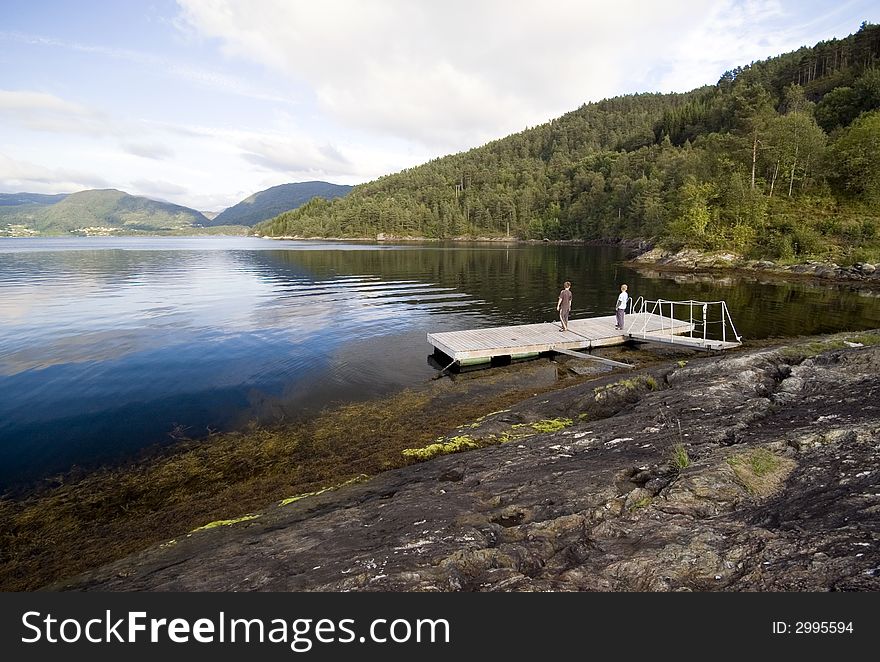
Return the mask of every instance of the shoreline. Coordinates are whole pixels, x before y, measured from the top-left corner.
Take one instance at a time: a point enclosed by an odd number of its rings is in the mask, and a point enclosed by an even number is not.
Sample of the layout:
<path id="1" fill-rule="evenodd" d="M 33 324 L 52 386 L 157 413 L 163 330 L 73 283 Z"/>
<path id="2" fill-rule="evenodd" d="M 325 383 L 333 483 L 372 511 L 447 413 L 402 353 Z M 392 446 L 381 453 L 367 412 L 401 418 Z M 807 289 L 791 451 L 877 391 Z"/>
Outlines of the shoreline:
<path id="1" fill-rule="evenodd" d="M 834 263 L 813 261 L 786 265 L 781 265 L 770 261 L 748 260 L 728 252 L 710 253 L 692 250 L 670 251 L 654 248 L 625 261 L 624 265 L 638 270 L 651 269 L 661 272 L 676 273 L 743 275 L 753 277 L 763 277 L 792 282 L 810 281 L 825 285 L 842 284 L 880 290 L 880 264 L 858 263 L 849 267 L 843 267 Z"/>
<path id="2" fill-rule="evenodd" d="M 363 242 L 383 244 L 408 243 L 495 243 L 537 245 L 541 244 L 558 245 L 615 246 L 630 250 L 638 250 L 647 244 L 640 240 L 593 239 L 589 240 L 573 239 L 558 240 L 544 239 L 521 239 L 513 237 L 468 237 L 462 236 L 439 239 L 435 238 L 408 236 L 397 236 L 389 235 L 380 237 L 337 237 L 301 236 L 297 235 L 289 236 L 249 235 L 259 239 L 293 241 Z"/>
<path id="3" fill-rule="evenodd" d="M 187 442 L 146 460 L 65 480 L 30 495 L 0 499 L 0 515 L 7 533 L 0 549 L 0 586 L 5 590 L 34 590 L 115 563 L 128 563 L 146 553 L 158 553 L 196 537 L 218 535 L 270 521 L 276 513 L 297 512 L 297 521 L 336 507 L 353 493 L 371 493 L 389 481 L 398 481 L 397 490 L 405 490 L 410 478 L 445 460 L 463 468 L 507 447 L 525 447 L 548 434 L 564 434 L 572 426 L 617 415 L 614 402 L 627 407 L 667 379 L 663 375 L 687 365 L 710 364 L 718 359 L 675 348 L 635 349 L 623 347 L 606 352 L 609 358 L 637 360 L 641 368 L 625 374 L 562 357 L 460 374 L 431 382 L 391 398 L 328 410 L 303 425 L 263 428 L 213 437 L 207 443 Z M 818 354 L 817 349 L 847 347 L 840 339 L 868 338 L 874 332 L 853 332 L 810 338 L 764 341 L 725 355 L 735 357 L 767 347 L 790 352 L 785 346 L 805 346 L 805 354 Z M 567 412 L 572 395 L 579 390 L 591 396 L 607 391 L 610 399 L 584 417 Z M 625 420 L 617 424 L 623 433 L 633 425 Z M 551 477 L 535 478 L 542 485 Z M 446 454 L 451 460 L 430 458 Z"/>
<path id="4" fill-rule="evenodd" d="M 366 237 L 355 238 L 251 235 L 257 238 L 271 240 L 344 242 L 366 242 L 379 244 L 436 243 L 444 242 L 466 244 L 470 243 L 576 245 L 617 247 L 630 254 L 621 264 L 636 269 L 653 269 L 659 272 L 761 276 L 792 282 L 813 281 L 824 285 L 845 284 L 868 288 L 880 288 L 880 264 L 857 263 L 848 267 L 829 262 L 809 261 L 786 264 L 780 264 L 767 260 L 749 260 L 728 252 L 706 252 L 689 249 L 678 251 L 670 251 L 653 247 L 650 242 L 640 239 L 627 240 L 609 239 L 578 240 L 522 239 L 510 237 L 455 237 L 443 239 L 404 236 Z"/>
<path id="5" fill-rule="evenodd" d="M 432 445 L 419 449 L 428 459 L 373 476 L 361 476 L 207 525 L 110 564 L 49 586 L 49 590 L 294 591 L 761 591 L 880 590 L 876 482 L 872 477 L 880 466 L 874 442 L 880 414 L 880 334 L 873 332 L 796 339 L 716 356 L 662 361 L 623 375 L 608 375 L 530 397 L 457 426 Z"/>

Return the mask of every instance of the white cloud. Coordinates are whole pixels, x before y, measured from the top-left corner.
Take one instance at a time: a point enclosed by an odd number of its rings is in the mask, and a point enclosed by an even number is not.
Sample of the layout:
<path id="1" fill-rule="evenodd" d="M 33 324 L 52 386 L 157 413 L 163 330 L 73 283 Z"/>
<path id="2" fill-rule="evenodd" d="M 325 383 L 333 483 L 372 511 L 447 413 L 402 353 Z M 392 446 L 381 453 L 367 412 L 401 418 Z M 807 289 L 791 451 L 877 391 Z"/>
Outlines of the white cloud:
<path id="1" fill-rule="evenodd" d="M 122 142 L 122 148 L 129 153 L 144 158 L 156 160 L 162 160 L 170 158 L 174 155 L 174 151 L 169 147 L 160 143 L 146 143 Z"/>
<path id="2" fill-rule="evenodd" d="M 273 172 L 289 173 L 293 177 L 304 176 L 308 177 L 312 176 L 319 177 L 347 175 L 353 174 L 354 168 L 351 162 L 342 154 L 338 148 L 328 143 L 321 144 L 310 140 L 300 140 L 278 135 L 253 135 L 241 141 L 243 157 L 249 162 Z"/>
<path id="3" fill-rule="evenodd" d="M 30 130 L 48 132 L 81 134 L 93 136 L 104 136 L 116 133 L 117 129 L 104 114 L 76 103 L 64 100 L 54 95 L 40 92 L 4 90 L 0 89 L 0 117 L 4 122 L 20 126 Z"/>
<path id="4" fill-rule="evenodd" d="M 344 0 L 307 3 L 278 0 L 179 0 L 183 19 L 203 36 L 220 39 L 227 55 L 258 62 L 286 74 L 290 80 L 310 83 L 323 110 L 349 126 L 414 140 L 438 149 L 469 147 L 546 120 L 579 106 L 583 101 L 610 96 L 636 84 L 657 58 L 673 50 L 668 38 L 676 29 L 686 29 L 705 13 L 704 3 L 698 0 L 658 3 L 617 0 L 612 9 L 607 1 L 560 0 L 549 5 L 528 0 L 453 1 L 438 3 L 395 1 L 381 3 Z"/>
<path id="5" fill-rule="evenodd" d="M 262 130 L 232 129 L 207 126 L 163 126 L 168 133 L 189 137 L 192 145 L 199 144 L 221 153 L 226 158 L 234 158 L 244 162 L 251 170 L 255 165 L 260 172 L 271 173 L 285 178 L 270 185 L 320 176 L 326 176 L 334 181 L 342 179 L 359 182 L 379 176 L 387 172 L 384 164 L 389 160 L 389 149 L 367 150 L 358 145 L 339 143 L 301 129 L 288 121 L 283 121 L 279 126 Z M 404 160 L 407 165 L 423 162 L 425 158 L 420 156 L 418 161 Z M 400 161 L 400 154 L 392 152 L 391 161 Z"/>
<path id="6" fill-rule="evenodd" d="M 92 173 L 65 168 L 52 168 L 29 162 L 15 159 L 0 152 L 0 188 L 12 192 L 25 192 L 46 193 L 73 192 L 93 188 L 105 188 L 110 186 L 104 178 Z"/>
<path id="7" fill-rule="evenodd" d="M 590 101 L 625 93 L 684 91 L 716 82 L 726 69 L 811 44 L 846 22 L 844 16 L 859 12 L 855 0 L 836 7 L 785 0 L 669 0 L 663 3 L 640 0 L 558 0 L 550 4 L 526 0 L 449 0 L 442 2 L 328 0 L 318 3 L 267 0 L 178 0 L 182 12 L 176 23 L 207 39 L 219 39 L 226 56 L 256 62 L 286 75 L 291 82 L 309 84 L 323 112 L 350 127 L 417 142 L 438 152 L 469 148 L 550 119 Z"/>
<path id="8" fill-rule="evenodd" d="M 685 91 L 707 84 L 714 84 L 726 70 L 736 66 L 745 66 L 755 61 L 796 49 L 804 44 L 802 31 L 797 22 L 791 20 L 777 0 L 758 1 L 747 0 L 743 2 L 722 2 L 709 5 L 709 10 L 692 29 L 680 35 L 666 65 L 667 71 L 660 76 L 659 85 L 664 89 Z"/>
<path id="9" fill-rule="evenodd" d="M 168 59 L 154 54 L 112 47 L 69 41 L 37 35 L 8 32 L 0 32 L 0 39 L 33 45 L 60 48 L 124 61 L 149 68 L 153 71 L 162 72 L 173 77 L 211 90 L 252 99 L 280 103 L 291 103 L 290 99 L 260 88 L 241 78 L 218 71 L 190 65 Z"/>
<path id="10" fill-rule="evenodd" d="M 167 200 L 173 197 L 186 196 L 190 193 L 188 188 L 162 180 L 148 180 L 140 179 L 132 182 L 133 188 L 140 195 L 151 198 L 158 198 L 163 200 Z"/>

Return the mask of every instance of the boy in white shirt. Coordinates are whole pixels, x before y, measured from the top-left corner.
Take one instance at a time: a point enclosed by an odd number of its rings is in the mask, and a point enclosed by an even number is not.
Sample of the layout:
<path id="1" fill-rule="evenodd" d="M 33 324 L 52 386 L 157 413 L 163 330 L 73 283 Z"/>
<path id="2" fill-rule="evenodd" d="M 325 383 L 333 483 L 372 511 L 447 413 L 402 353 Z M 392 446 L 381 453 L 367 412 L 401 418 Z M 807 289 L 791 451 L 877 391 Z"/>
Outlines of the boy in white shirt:
<path id="1" fill-rule="evenodd" d="M 616 303 L 616 324 L 615 329 L 623 329 L 624 325 L 624 315 L 628 300 L 627 285 L 622 283 L 621 288 L 621 292 Z"/>

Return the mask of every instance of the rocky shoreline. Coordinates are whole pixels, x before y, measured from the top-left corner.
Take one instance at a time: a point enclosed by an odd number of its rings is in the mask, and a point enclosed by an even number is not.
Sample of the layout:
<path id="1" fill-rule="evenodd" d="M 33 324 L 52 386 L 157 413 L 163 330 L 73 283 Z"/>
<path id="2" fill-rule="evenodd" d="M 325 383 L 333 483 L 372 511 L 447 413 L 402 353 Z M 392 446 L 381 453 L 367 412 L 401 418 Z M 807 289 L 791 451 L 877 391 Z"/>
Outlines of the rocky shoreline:
<path id="1" fill-rule="evenodd" d="M 535 397 L 474 420 L 419 450 L 425 457 L 457 449 L 474 448 L 279 502 L 246 516 L 218 522 L 55 586 L 54 590 L 115 590 L 536 591 L 879 590 L 880 576 L 880 333 L 830 336 L 710 357 L 671 361 L 627 375 L 608 375 Z"/>
<path id="2" fill-rule="evenodd" d="M 789 280 L 806 278 L 832 282 L 836 281 L 854 283 L 868 287 L 880 287 L 880 264 L 859 262 L 849 266 L 841 266 L 835 263 L 814 261 L 798 264 L 780 264 L 766 260 L 747 260 L 735 254 L 727 252 L 708 253 L 691 249 L 672 251 L 658 248 L 654 248 L 631 258 L 629 265 L 637 268 L 648 267 L 668 271 L 740 271 L 763 274 Z"/>

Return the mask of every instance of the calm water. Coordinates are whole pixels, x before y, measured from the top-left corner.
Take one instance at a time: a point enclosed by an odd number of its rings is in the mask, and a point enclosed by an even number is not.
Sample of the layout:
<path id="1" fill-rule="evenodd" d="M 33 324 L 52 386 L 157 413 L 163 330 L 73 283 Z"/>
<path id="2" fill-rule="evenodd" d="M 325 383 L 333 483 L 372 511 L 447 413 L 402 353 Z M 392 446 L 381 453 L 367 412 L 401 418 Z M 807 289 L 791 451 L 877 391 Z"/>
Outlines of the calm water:
<path id="1" fill-rule="evenodd" d="M 619 283 L 627 281 L 632 297 L 676 299 L 726 299 L 739 330 L 745 339 L 880 327 L 879 298 L 843 289 L 690 278 L 669 279 L 640 275 L 620 266 L 617 249 L 573 246 L 396 246 L 272 241 L 246 238 L 143 238 L 0 239 L 0 487 L 71 467 L 118 459 L 145 446 L 170 441 L 175 435 L 200 436 L 211 430 L 231 430 L 250 421 L 290 420 L 330 404 L 386 394 L 429 379 L 436 373 L 428 362 L 427 332 L 554 320 L 556 299 L 562 280 L 573 281 L 573 317 L 611 314 Z"/>

